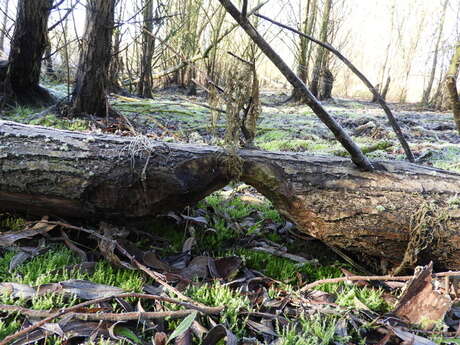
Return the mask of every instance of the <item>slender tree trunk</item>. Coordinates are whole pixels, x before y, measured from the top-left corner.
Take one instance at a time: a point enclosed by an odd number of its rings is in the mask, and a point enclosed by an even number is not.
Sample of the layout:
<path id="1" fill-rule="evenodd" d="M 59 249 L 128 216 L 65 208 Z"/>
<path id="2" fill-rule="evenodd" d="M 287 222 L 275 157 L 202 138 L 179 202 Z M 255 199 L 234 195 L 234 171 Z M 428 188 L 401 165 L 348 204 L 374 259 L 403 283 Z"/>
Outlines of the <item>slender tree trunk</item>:
<path id="1" fill-rule="evenodd" d="M 152 61 L 154 50 L 155 43 L 155 39 L 150 34 L 153 30 L 153 0 L 145 0 L 144 6 L 143 17 L 144 22 L 143 26 L 142 39 L 142 51 L 140 69 L 140 77 L 138 85 L 138 95 L 142 97 L 148 98 L 152 97 L 153 82 L 152 81 Z"/>
<path id="2" fill-rule="evenodd" d="M 298 71 L 297 71 L 299 79 L 306 84 L 308 83 L 309 62 L 311 55 L 311 49 L 312 51 L 310 40 L 304 37 L 300 36 L 299 51 Z M 306 8 L 305 19 L 302 26 L 300 27 L 300 31 L 301 31 L 308 35 L 312 35 L 313 33 L 314 25 L 316 21 L 317 9 L 317 5 L 316 0 L 308 0 Z M 306 103 L 301 90 L 294 88 L 293 91 L 293 100 L 297 102 Z"/>
<path id="3" fill-rule="evenodd" d="M 428 83 L 424 91 L 422 101 L 425 104 L 429 104 L 431 92 L 433 85 L 437 67 L 439 52 L 439 48 L 443 33 L 444 26 L 447 6 L 450 0 L 445 0 L 443 7 L 439 25 L 438 28 L 438 34 L 434 50 L 433 64 L 432 65 L 430 76 Z"/>
<path id="4" fill-rule="evenodd" d="M 80 56 L 75 86 L 72 99 L 71 113 L 76 116 L 83 114 L 90 114 L 103 117 L 110 113 L 110 108 L 107 100 L 108 76 L 108 70 L 111 59 L 112 51 L 112 33 L 114 25 L 114 16 L 115 0 L 87 0 L 86 22 L 86 26 L 82 50 Z"/>
<path id="5" fill-rule="evenodd" d="M 11 50 L 9 56 L 9 64 L 6 78 L 4 84 L 7 101 L 9 100 L 14 103 L 29 105 L 44 105 L 51 104 L 55 100 L 46 89 L 39 87 L 39 82 L 42 58 L 44 54 L 47 44 L 47 39 L 48 19 L 53 2 L 53 0 L 19 0 L 15 28 L 11 44 Z"/>
<path id="6" fill-rule="evenodd" d="M 456 48 L 450 64 L 446 79 L 446 87 L 449 93 L 450 99 L 452 106 L 452 110 L 456 126 L 460 135 L 460 102 L 459 95 L 457 87 L 457 79 L 459 74 L 460 64 L 460 42 L 457 42 Z"/>
<path id="7" fill-rule="evenodd" d="M 319 98 L 319 91 L 320 81 L 321 77 L 324 72 L 325 61 L 327 53 L 327 50 L 321 47 L 318 47 L 317 54 L 313 71 L 311 86 L 311 91 L 315 97 Z M 326 0 L 324 4 L 322 22 L 320 34 L 320 41 L 324 42 L 328 42 L 328 27 L 329 23 L 332 4 L 332 0 Z"/>
<path id="8" fill-rule="evenodd" d="M 5 5 L 4 10 L 5 14 L 4 16 L 2 25 L 0 33 L 0 51 L 4 52 L 5 49 L 4 49 L 6 30 L 8 18 L 9 0 L 4 0 Z"/>
<path id="9" fill-rule="evenodd" d="M 121 71 L 123 67 L 123 61 L 120 55 L 121 34 L 120 30 L 117 30 L 114 36 L 113 49 L 113 54 L 112 59 L 110 63 L 109 70 L 109 90 L 116 93 L 122 91 L 122 87 L 119 80 Z"/>

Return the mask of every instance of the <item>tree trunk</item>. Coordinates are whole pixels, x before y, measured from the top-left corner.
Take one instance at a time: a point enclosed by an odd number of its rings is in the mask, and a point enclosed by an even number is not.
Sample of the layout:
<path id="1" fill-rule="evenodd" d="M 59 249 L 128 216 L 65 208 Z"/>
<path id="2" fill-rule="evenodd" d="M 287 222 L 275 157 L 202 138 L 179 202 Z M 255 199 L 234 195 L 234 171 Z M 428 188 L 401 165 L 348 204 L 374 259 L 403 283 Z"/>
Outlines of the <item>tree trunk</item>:
<path id="1" fill-rule="evenodd" d="M 113 49 L 113 55 L 110 63 L 109 70 L 109 91 L 116 93 L 121 93 L 123 89 L 120 82 L 120 74 L 123 69 L 123 60 L 120 54 L 120 49 L 121 39 L 122 39 L 120 30 L 117 31 L 114 36 Z"/>
<path id="2" fill-rule="evenodd" d="M 422 101 L 425 104 L 429 104 L 430 98 L 436 72 L 438 60 L 439 50 L 440 43 L 443 35 L 443 32 L 447 7 L 449 0 L 445 0 L 443 6 L 440 20 L 439 25 L 437 31 L 438 34 L 434 50 L 433 62 L 428 83 L 425 89 L 423 94 Z"/>
<path id="3" fill-rule="evenodd" d="M 145 0 L 146 2 L 144 5 L 143 18 L 144 22 L 143 26 L 142 39 L 142 52 L 140 68 L 140 77 L 138 85 L 138 94 L 140 97 L 151 98 L 152 96 L 153 83 L 152 78 L 152 61 L 154 50 L 155 40 L 150 33 L 153 31 L 153 0 Z"/>
<path id="4" fill-rule="evenodd" d="M 325 62 L 328 51 L 322 47 L 318 47 L 317 54 L 313 71 L 311 86 L 311 91 L 315 97 L 321 100 L 320 96 L 320 82 L 323 77 L 325 70 Z M 332 4 L 332 0 L 326 0 L 324 4 L 322 20 L 320 36 L 320 41 L 324 42 L 328 42 L 328 29 Z"/>
<path id="5" fill-rule="evenodd" d="M 298 63 L 297 72 L 299 78 L 304 84 L 308 84 L 308 79 L 309 63 L 312 49 L 310 41 L 306 37 L 300 36 L 298 59 Z M 306 7 L 305 19 L 302 26 L 298 28 L 300 32 L 301 31 L 307 35 L 313 35 L 314 25 L 316 21 L 317 9 L 316 0 L 308 0 Z M 306 103 L 306 99 L 303 95 L 301 90 L 294 87 L 292 96 L 294 101 L 301 103 Z"/>
<path id="6" fill-rule="evenodd" d="M 46 49 L 47 41 L 47 28 L 48 19 L 53 2 L 53 0 L 38 0 L 34 1 L 20 0 L 18 4 L 17 14 L 15 28 L 11 44 L 11 50 L 9 56 L 9 64 L 6 79 L 3 81 L 7 98 L 7 102 L 36 106 L 43 105 L 49 105 L 55 101 L 47 90 L 39 86 L 39 82 L 42 58 Z"/>
<path id="7" fill-rule="evenodd" d="M 460 135 L 460 103 L 459 94 L 457 88 L 457 79 L 459 74 L 460 66 L 460 42 L 458 42 L 453 56 L 450 64 L 446 79 L 446 87 L 448 91 L 450 97 L 450 101 L 452 105 L 452 110 L 456 127 Z"/>
<path id="8" fill-rule="evenodd" d="M 5 51 L 4 47 L 5 41 L 5 37 L 7 29 L 8 15 L 9 4 L 9 0 L 5 0 L 4 15 L 2 25 L 0 32 L 0 51 L 3 52 Z"/>
<path id="9" fill-rule="evenodd" d="M 76 116 L 83 114 L 90 114 L 102 117 L 108 115 L 110 108 L 107 101 L 108 75 L 108 70 L 111 59 L 112 51 L 112 33 L 114 26 L 114 16 L 115 0 L 87 0 L 86 25 L 82 50 L 80 56 L 75 87 L 72 98 L 71 113 Z"/>
<path id="10" fill-rule="evenodd" d="M 460 210 L 458 206 L 460 191 L 460 175 L 453 173 L 400 161 L 373 162 L 380 169 L 373 172 L 362 172 L 346 159 L 295 153 L 242 150 L 238 152 L 243 164 L 240 180 L 253 186 L 268 198 L 283 215 L 296 223 L 299 229 L 329 244 L 355 253 L 364 254 L 386 260 L 390 266 L 397 266 L 414 248 L 415 263 L 422 263 L 433 259 L 439 267 L 460 270 Z M 64 131 L 0 121 L 0 211 L 20 211 L 41 216 L 45 215 L 85 219 L 94 222 L 103 219 L 115 222 L 152 216 L 193 203 L 228 184 L 235 175 L 230 169 L 231 158 L 222 148 L 181 144 L 167 144 L 140 137 L 131 138 Z M 416 248 L 421 250 L 418 258 L 415 252 Z"/>

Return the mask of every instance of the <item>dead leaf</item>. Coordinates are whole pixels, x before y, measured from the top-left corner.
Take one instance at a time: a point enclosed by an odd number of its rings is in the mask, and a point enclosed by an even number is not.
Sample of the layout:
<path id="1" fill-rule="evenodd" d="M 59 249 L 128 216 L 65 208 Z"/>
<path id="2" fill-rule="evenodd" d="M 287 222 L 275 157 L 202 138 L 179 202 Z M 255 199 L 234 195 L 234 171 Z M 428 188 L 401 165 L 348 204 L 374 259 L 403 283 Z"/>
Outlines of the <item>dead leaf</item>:
<path id="1" fill-rule="evenodd" d="M 185 215 L 181 215 L 183 218 L 184 219 L 191 222 L 199 225 L 208 225 L 208 220 L 204 217 L 200 216 L 196 217 L 187 216 Z"/>
<path id="2" fill-rule="evenodd" d="M 238 340 L 236 336 L 224 326 L 220 324 L 212 328 L 207 334 L 203 340 L 202 345 L 214 345 L 218 343 L 222 339 L 226 338 L 226 344 L 229 345 L 236 345 L 238 344 Z"/>
<path id="3" fill-rule="evenodd" d="M 200 279 L 204 279 L 208 277 L 208 270 L 209 260 L 214 260 L 207 256 L 198 256 L 193 258 L 189 265 L 185 268 L 181 270 L 179 274 L 184 278 L 189 280 Z"/>
<path id="4" fill-rule="evenodd" d="M 62 287 L 65 292 L 76 295 L 79 299 L 88 300 L 102 298 L 120 294 L 126 291 L 122 289 L 117 287 L 94 283 L 89 281 L 81 280 L 70 280 L 59 283 Z"/>
<path id="5" fill-rule="evenodd" d="M 235 277 L 239 270 L 242 264 L 242 260 L 240 257 L 234 256 L 228 256 L 230 257 L 226 257 L 214 260 L 214 263 L 217 271 L 220 277 L 226 280 L 233 279 L 231 278 Z"/>
<path id="6" fill-rule="evenodd" d="M 38 222 L 31 227 L 21 231 L 4 232 L 0 234 L 0 247 L 8 247 L 12 245 L 16 242 L 22 239 L 28 239 L 38 235 L 46 233 L 56 228 L 58 226 L 54 224 L 50 224 L 46 222 L 42 221 L 43 222 Z M 48 220 L 45 216 L 43 220 Z"/>
<path id="7" fill-rule="evenodd" d="M 394 334 L 404 341 L 405 343 L 413 345 L 436 345 L 436 343 L 428 339 L 414 334 L 405 330 L 400 327 L 396 327 L 388 326 L 394 333 Z"/>
<path id="8" fill-rule="evenodd" d="M 5 282 L 7 283 L 0 283 L 0 292 L 4 295 L 8 295 L 14 298 L 30 299 L 31 298 L 36 294 L 36 289 L 25 284 L 13 283 Z"/>
<path id="9" fill-rule="evenodd" d="M 173 268 L 166 263 L 160 260 L 157 256 L 155 252 L 151 251 L 144 253 L 143 257 L 142 258 L 142 262 L 149 267 L 160 271 L 171 272 L 175 270 Z"/>
<path id="10" fill-rule="evenodd" d="M 435 326 L 438 321 L 443 320 L 447 312 L 452 307 L 452 302 L 450 296 L 435 290 L 432 283 L 432 262 L 424 267 L 418 267 L 415 272 L 414 277 L 406 284 L 406 288 L 397 305 L 393 313 L 401 319 L 407 320 L 411 323 L 420 325 L 426 330 L 430 330 Z"/>

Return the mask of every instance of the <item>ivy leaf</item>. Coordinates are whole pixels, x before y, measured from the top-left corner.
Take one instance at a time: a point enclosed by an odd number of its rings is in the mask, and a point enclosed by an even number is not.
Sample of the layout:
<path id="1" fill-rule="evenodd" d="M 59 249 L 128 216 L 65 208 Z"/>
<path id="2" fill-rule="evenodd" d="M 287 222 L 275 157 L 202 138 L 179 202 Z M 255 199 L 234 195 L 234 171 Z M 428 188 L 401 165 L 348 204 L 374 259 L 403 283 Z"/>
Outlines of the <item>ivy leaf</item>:
<path id="1" fill-rule="evenodd" d="M 195 320 L 197 315 L 197 311 L 194 311 L 184 319 L 182 321 L 169 337 L 166 343 L 167 344 L 172 340 L 175 338 L 180 336 L 186 332 L 191 326 Z"/>

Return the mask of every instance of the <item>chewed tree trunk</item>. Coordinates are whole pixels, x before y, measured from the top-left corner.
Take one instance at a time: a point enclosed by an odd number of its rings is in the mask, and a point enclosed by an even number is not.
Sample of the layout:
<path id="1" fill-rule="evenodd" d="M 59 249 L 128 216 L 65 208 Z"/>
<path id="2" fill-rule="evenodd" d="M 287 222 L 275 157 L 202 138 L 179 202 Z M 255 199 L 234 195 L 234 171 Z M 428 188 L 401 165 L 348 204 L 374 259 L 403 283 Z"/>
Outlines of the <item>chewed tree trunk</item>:
<path id="1" fill-rule="evenodd" d="M 7 102 L 9 101 L 25 105 L 47 105 L 53 103 L 54 99 L 47 90 L 39 86 L 39 82 L 42 58 L 44 54 L 47 44 L 47 40 L 48 18 L 53 4 L 53 0 L 19 0 L 15 29 L 11 43 L 11 49 L 8 61 L 8 68 L 4 82 Z"/>
<path id="2" fill-rule="evenodd" d="M 107 89 L 109 85 L 108 75 L 108 71 L 111 60 L 112 50 L 112 33 L 114 26 L 114 16 L 115 0 L 87 0 L 86 22 L 86 26 L 76 79 L 75 87 L 72 99 L 71 112 L 73 115 L 90 114 L 103 117 L 111 112 L 107 99 Z"/>
<path id="3" fill-rule="evenodd" d="M 150 140 L 144 137 L 124 137 L 77 133 L 0 121 L 0 211 L 12 211 L 69 218 L 81 218 L 93 222 L 103 219 L 124 222 L 130 219 L 141 219 L 194 203 L 226 185 L 235 177 L 253 186 L 268 198 L 282 214 L 297 224 L 299 229 L 331 245 L 358 254 L 365 254 L 388 264 L 389 269 L 404 263 L 407 268 L 433 259 L 438 268 L 460 269 L 460 174 L 398 161 L 373 162 L 378 170 L 371 172 L 360 171 L 346 158 L 319 156 L 297 153 L 242 150 L 238 153 L 242 168 L 236 176 L 231 164 L 234 157 L 221 148 L 186 144 L 168 144 Z"/>

